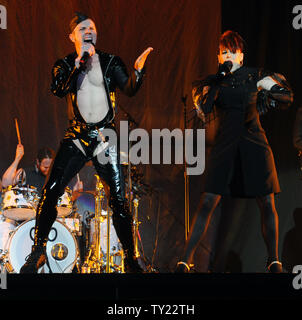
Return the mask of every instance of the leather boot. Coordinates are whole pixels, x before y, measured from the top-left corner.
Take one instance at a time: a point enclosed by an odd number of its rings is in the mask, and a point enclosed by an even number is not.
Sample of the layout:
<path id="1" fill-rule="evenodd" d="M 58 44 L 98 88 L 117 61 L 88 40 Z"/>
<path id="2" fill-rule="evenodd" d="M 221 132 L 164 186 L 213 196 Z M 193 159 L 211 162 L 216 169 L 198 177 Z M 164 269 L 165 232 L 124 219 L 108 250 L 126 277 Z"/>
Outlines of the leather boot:
<path id="1" fill-rule="evenodd" d="M 124 250 L 125 257 L 124 258 L 124 262 L 125 272 L 128 273 L 144 273 L 144 271 L 139 264 L 137 259 L 134 254 L 135 253 L 130 253 L 128 252 L 130 251 Z"/>
<path id="2" fill-rule="evenodd" d="M 37 273 L 40 267 L 41 268 L 46 262 L 46 246 L 40 245 L 32 245 L 32 250 L 29 256 L 27 256 L 25 264 L 21 267 L 20 272 L 21 273 Z"/>
<path id="3" fill-rule="evenodd" d="M 277 260 L 273 261 L 267 266 L 268 271 L 271 273 L 281 273 L 283 272 L 282 263 Z"/>
<path id="4" fill-rule="evenodd" d="M 175 273 L 188 273 L 190 272 L 190 268 L 188 264 L 187 263 L 183 261 L 179 261 L 177 264 L 176 268 L 174 272 Z"/>

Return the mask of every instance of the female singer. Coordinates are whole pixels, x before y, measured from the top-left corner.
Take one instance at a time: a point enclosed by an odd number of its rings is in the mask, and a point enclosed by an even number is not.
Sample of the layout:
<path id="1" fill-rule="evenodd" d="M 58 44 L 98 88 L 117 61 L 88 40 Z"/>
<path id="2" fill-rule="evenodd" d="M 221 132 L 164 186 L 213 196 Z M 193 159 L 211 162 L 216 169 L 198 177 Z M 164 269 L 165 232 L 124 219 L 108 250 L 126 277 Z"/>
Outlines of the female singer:
<path id="1" fill-rule="evenodd" d="M 279 184 L 272 151 L 258 117 L 272 108 L 286 108 L 293 102 L 293 94 L 283 75 L 263 71 L 265 70 L 243 66 L 243 62 L 245 50 L 244 41 L 237 32 L 227 31 L 220 38 L 218 57 L 219 69 L 217 75 L 211 75 L 201 81 L 194 81 L 193 86 L 193 100 L 199 116 L 202 120 L 214 111 L 214 105 L 219 115 L 220 123 L 214 146 L 211 152 L 209 160 L 206 165 L 206 173 L 205 188 L 202 194 L 198 210 L 192 225 L 182 258 L 177 267 L 176 272 L 186 272 L 190 270 L 189 265 L 192 261 L 194 253 L 199 243 L 203 239 L 213 213 L 222 196 L 229 195 L 236 197 L 255 198 L 261 212 L 262 232 L 268 253 L 267 270 L 274 273 L 282 272 L 282 266 L 278 254 L 278 216 L 275 206 L 274 195 L 280 192 Z"/>

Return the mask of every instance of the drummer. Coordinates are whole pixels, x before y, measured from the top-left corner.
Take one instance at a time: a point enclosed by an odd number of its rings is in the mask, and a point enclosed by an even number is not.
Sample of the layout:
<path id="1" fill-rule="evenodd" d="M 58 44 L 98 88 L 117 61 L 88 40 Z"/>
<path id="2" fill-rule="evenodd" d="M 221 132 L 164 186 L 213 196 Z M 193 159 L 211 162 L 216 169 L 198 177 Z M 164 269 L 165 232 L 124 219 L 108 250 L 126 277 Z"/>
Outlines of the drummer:
<path id="1" fill-rule="evenodd" d="M 5 172 L 2 178 L 2 183 L 3 189 L 11 185 L 14 186 L 18 184 L 24 185 L 28 185 L 36 188 L 39 194 L 40 195 L 48 173 L 54 158 L 54 152 L 51 148 L 45 147 L 39 150 L 36 158 L 34 166 L 24 169 L 20 168 L 18 169 L 20 162 L 24 155 L 24 148 L 22 144 L 17 144 L 16 150 L 15 159 Z M 76 199 L 83 190 L 83 181 L 77 180 L 73 188 L 72 201 L 75 201 Z"/>
<path id="2" fill-rule="evenodd" d="M 27 186 L 36 188 L 40 198 L 42 189 L 51 166 L 54 158 L 54 153 L 52 149 L 45 147 L 39 150 L 33 166 L 24 169 L 18 168 L 24 155 L 24 148 L 22 144 L 18 144 L 16 148 L 15 159 L 7 169 L 3 175 L 2 182 L 0 178 L 0 193 L 3 186 L 3 192 L 5 192 L 5 188 L 9 186 Z M 1 251 L 7 250 L 6 246 L 11 232 L 20 224 L 22 224 L 25 220 L 19 217 L 17 219 L 9 218 L 0 212 L 0 261 L 1 259 Z M 80 196 L 83 189 L 83 182 L 78 179 L 74 186 L 71 198 L 72 204 Z M 2 271 L 1 264 L 0 265 L 0 272 Z"/>

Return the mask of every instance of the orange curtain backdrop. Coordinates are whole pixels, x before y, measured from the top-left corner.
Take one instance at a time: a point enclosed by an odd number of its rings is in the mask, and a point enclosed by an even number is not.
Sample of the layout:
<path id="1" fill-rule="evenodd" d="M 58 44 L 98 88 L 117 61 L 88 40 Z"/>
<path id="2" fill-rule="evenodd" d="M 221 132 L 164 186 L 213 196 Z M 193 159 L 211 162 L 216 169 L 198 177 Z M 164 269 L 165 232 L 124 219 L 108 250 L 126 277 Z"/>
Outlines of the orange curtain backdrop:
<path id="1" fill-rule="evenodd" d="M 73 46 L 68 37 L 70 19 L 75 11 L 85 12 L 95 20 L 98 30 L 98 39 L 97 48 L 121 56 L 128 68 L 132 68 L 135 60 L 142 51 L 149 46 L 155 47 L 147 62 L 147 72 L 144 85 L 135 98 L 129 99 L 119 95 L 118 102 L 136 118 L 142 128 L 182 128 L 183 124 L 181 97 L 184 93 L 190 95 L 191 82 L 202 73 L 215 69 L 217 37 L 220 31 L 220 1 L 202 1 L 198 0 L 180 1 L 136 1 L 114 0 L 110 1 L 44 0 L 13 0 L 7 1 L 1 0 L 0 4 L 7 6 L 8 28 L 0 31 L 2 49 L 0 53 L 1 64 L 1 131 L 3 138 L 0 146 L 2 151 L 1 164 L 2 169 L 8 165 L 12 159 L 17 141 L 14 126 L 13 118 L 17 117 L 19 121 L 22 141 L 25 147 L 24 163 L 30 163 L 40 145 L 47 145 L 56 148 L 66 126 L 66 110 L 65 101 L 52 96 L 50 92 L 50 72 L 54 62 L 74 50 Z"/>

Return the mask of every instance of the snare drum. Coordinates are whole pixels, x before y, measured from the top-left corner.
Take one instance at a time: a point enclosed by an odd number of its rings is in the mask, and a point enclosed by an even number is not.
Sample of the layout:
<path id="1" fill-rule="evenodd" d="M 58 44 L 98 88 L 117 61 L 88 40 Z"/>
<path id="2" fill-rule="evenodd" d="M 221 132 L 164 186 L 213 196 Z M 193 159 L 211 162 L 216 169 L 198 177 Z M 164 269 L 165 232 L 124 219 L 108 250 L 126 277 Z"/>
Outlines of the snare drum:
<path id="1" fill-rule="evenodd" d="M 47 256 L 52 273 L 71 273 L 77 260 L 78 254 L 78 250 L 77 243 L 73 235 L 64 224 L 58 221 L 55 221 L 49 234 L 46 249 Z M 19 273 L 21 268 L 24 264 L 27 256 L 31 253 L 34 237 L 35 219 L 24 222 L 16 229 L 10 237 L 6 248 L 8 261 L 6 265 L 8 272 L 15 273 Z M 46 264 L 38 270 L 39 273 L 49 273 L 51 272 Z"/>
<path id="2" fill-rule="evenodd" d="M 72 200 L 72 193 L 70 189 L 70 188 L 67 187 L 65 190 L 64 194 L 60 197 L 58 201 L 57 208 L 58 217 L 65 217 L 69 216 L 72 212 L 73 207 Z"/>
<path id="3" fill-rule="evenodd" d="M 20 187 L 16 186 L 10 186 L 3 190 L 3 196 L 2 209 L 3 215 L 7 218 L 18 221 L 22 221 L 31 219 L 35 217 L 36 211 L 37 206 L 39 201 L 39 196 L 38 192 L 36 188 L 31 186 L 24 186 Z"/>

